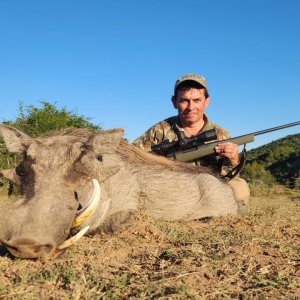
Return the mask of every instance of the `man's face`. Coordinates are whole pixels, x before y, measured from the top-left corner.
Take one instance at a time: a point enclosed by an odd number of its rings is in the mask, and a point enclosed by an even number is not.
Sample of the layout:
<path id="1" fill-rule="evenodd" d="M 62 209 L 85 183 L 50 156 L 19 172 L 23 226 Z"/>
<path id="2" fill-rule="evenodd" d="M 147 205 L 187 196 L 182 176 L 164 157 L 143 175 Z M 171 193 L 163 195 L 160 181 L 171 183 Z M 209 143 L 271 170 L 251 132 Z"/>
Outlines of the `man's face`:
<path id="1" fill-rule="evenodd" d="M 181 122 L 183 126 L 187 126 L 196 125 L 197 123 L 202 124 L 204 112 L 209 103 L 209 97 L 205 99 L 204 89 L 198 89 L 193 88 L 183 91 L 179 90 L 175 99 L 173 96 L 172 100 L 174 107 L 178 110 L 178 114 Z"/>

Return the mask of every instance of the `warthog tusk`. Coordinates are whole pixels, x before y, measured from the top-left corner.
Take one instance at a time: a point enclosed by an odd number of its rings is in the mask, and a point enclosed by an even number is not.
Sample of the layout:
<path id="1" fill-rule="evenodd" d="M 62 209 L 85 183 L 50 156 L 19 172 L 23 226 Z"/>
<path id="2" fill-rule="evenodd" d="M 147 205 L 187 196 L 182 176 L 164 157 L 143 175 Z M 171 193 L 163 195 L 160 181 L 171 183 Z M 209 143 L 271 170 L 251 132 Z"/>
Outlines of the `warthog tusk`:
<path id="1" fill-rule="evenodd" d="M 56 248 L 59 250 L 61 250 L 66 248 L 70 246 L 76 242 L 89 230 L 90 226 L 86 226 L 75 235 L 70 238 L 67 240 L 66 240 Z"/>
<path id="2" fill-rule="evenodd" d="M 79 226 L 85 222 L 95 211 L 100 201 L 100 187 L 99 182 L 95 179 L 92 180 L 94 188 L 93 193 L 88 203 L 85 207 L 78 211 L 76 215 L 72 225 L 71 228 L 74 228 Z"/>

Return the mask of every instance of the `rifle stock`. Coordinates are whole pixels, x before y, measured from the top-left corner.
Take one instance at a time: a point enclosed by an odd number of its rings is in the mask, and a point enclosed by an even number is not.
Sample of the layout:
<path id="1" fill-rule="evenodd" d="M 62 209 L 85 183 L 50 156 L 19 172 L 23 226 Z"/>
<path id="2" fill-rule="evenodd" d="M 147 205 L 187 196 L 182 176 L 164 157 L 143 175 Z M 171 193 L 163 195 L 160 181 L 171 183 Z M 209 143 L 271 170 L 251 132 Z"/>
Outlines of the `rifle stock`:
<path id="1" fill-rule="evenodd" d="M 215 152 L 214 148 L 221 143 L 230 142 L 240 145 L 255 141 L 254 140 L 254 134 L 249 134 L 241 136 L 234 138 L 232 138 L 224 140 L 212 142 L 207 143 L 198 147 L 197 148 L 184 151 L 180 151 L 180 150 L 170 154 L 168 157 L 172 158 L 178 161 L 185 162 L 190 162 L 208 155 L 215 153 Z"/>

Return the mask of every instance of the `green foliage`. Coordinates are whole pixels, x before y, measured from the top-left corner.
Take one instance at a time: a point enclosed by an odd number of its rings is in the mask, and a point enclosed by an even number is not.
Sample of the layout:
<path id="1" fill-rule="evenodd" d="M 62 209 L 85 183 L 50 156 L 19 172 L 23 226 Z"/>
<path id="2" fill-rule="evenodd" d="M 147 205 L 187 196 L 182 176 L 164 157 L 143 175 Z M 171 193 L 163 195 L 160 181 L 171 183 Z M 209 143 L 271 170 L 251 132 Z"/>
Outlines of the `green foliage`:
<path id="1" fill-rule="evenodd" d="M 14 121 L 4 122 L 28 134 L 33 137 L 36 137 L 50 131 L 62 129 L 67 127 L 82 128 L 99 129 L 99 126 L 94 125 L 88 121 L 89 119 L 75 113 L 66 109 L 66 107 L 59 109 L 53 104 L 46 102 L 41 102 L 43 108 L 38 108 L 31 105 L 24 108 L 21 102 L 19 105 L 18 112 L 18 118 Z"/>
<path id="2" fill-rule="evenodd" d="M 89 119 L 77 114 L 72 111 L 69 111 L 64 107 L 60 109 L 55 106 L 55 104 L 51 104 L 47 102 L 41 102 L 42 107 L 38 108 L 32 105 L 24 107 L 22 103 L 19 104 L 17 120 L 2 122 L 12 126 L 24 132 L 33 137 L 40 136 L 50 131 L 63 129 L 68 127 L 79 128 L 100 129 L 100 127 L 89 122 Z M 18 160 L 17 156 L 8 153 L 2 138 L 0 136 L 0 167 L 1 169 L 14 167 Z"/>
<path id="3" fill-rule="evenodd" d="M 242 174 L 250 183 L 263 182 L 271 186 L 275 182 L 285 185 L 291 188 L 300 188 L 300 134 L 296 134 L 294 135 L 290 135 L 286 137 L 252 150 L 247 153 L 247 162 Z"/>
<path id="4" fill-rule="evenodd" d="M 275 179 L 272 175 L 270 171 L 266 170 L 263 165 L 255 161 L 251 164 L 246 164 L 244 169 L 243 172 L 243 177 L 245 177 L 248 182 L 256 184 L 257 183 L 263 183 L 268 185 L 272 185 L 275 181 Z"/>

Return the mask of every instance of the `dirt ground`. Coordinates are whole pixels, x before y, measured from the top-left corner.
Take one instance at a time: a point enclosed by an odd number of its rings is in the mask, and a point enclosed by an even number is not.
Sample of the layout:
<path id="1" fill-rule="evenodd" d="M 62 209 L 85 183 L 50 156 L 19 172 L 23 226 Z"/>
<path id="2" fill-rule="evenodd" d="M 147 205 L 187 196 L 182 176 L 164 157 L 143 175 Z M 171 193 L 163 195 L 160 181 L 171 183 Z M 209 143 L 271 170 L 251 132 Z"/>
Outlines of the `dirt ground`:
<path id="1" fill-rule="evenodd" d="M 15 259 L 6 253 L 5 249 L 0 248 L 0 299 L 289 299 L 300 300 L 300 195 L 271 195 L 267 197 L 253 197 L 250 206 L 240 215 L 192 222 L 170 222 L 156 221 L 140 215 L 133 226 L 122 232 L 111 236 L 107 235 L 86 236 L 64 253 L 62 257 L 50 260 L 29 260 Z"/>

